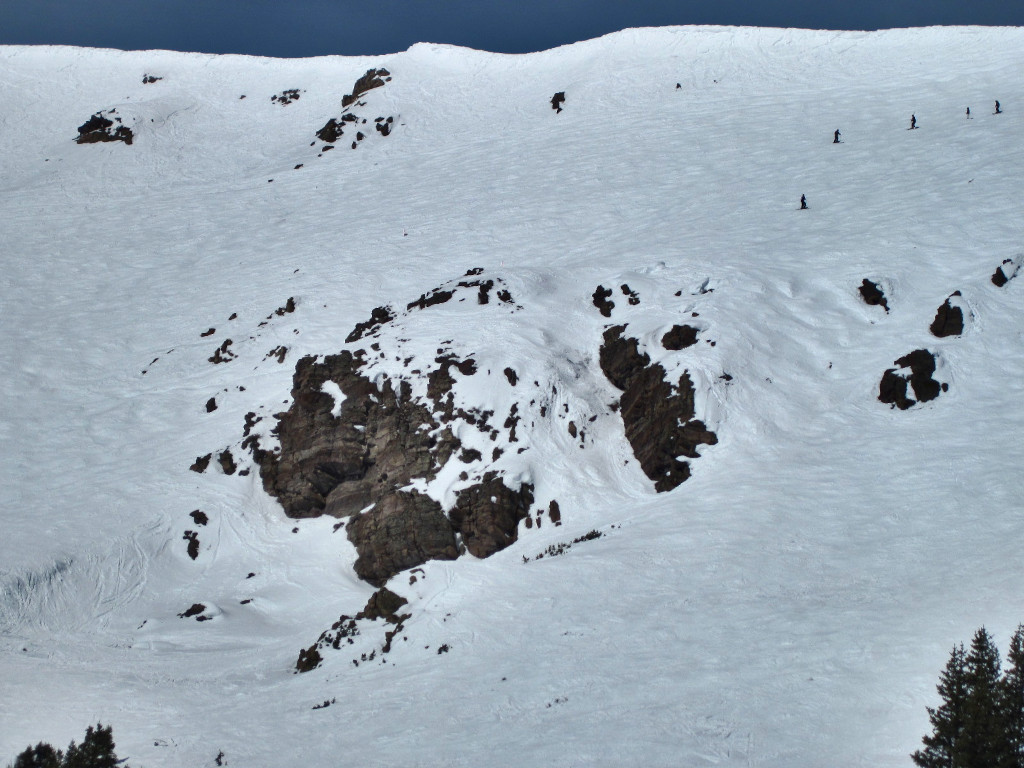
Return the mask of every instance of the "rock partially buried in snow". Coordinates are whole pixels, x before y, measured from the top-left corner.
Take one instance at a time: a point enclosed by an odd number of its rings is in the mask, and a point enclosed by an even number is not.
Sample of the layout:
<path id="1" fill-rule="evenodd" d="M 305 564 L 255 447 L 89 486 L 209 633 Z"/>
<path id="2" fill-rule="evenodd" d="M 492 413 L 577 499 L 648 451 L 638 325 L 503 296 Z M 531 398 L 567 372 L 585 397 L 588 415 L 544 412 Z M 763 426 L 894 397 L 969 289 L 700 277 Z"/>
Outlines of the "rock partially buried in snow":
<path id="1" fill-rule="evenodd" d="M 882 306 L 888 314 L 889 310 L 888 303 L 880 285 L 866 278 L 864 278 L 859 288 L 859 292 L 866 304 L 873 306 Z"/>
<path id="2" fill-rule="evenodd" d="M 382 68 L 378 69 L 371 68 L 361 77 L 355 82 L 352 93 L 342 97 L 342 108 L 347 107 L 358 99 L 363 94 L 372 89 L 384 86 L 386 82 L 391 81 L 390 72 L 386 69 Z"/>
<path id="3" fill-rule="evenodd" d="M 939 307 L 930 328 L 931 333 L 938 338 L 963 335 L 964 327 L 964 315 L 961 307 L 953 303 L 953 299 L 961 296 L 960 291 L 956 291 Z"/>
<path id="4" fill-rule="evenodd" d="M 1020 256 L 1015 259 L 1004 259 L 1001 265 L 997 267 L 991 278 L 991 282 L 997 287 L 1002 287 L 1017 276 L 1020 270 Z"/>
<path id="5" fill-rule="evenodd" d="M 672 329 L 663 336 L 661 342 L 663 347 L 668 350 L 677 351 L 694 345 L 697 341 L 698 329 L 688 325 L 675 325 Z"/>
<path id="6" fill-rule="evenodd" d="M 127 145 L 132 145 L 134 138 L 134 134 L 128 127 L 122 124 L 121 118 L 116 116 L 112 119 L 107 115 L 114 115 L 114 110 L 108 112 L 101 111 L 96 113 L 78 128 L 78 136 L 75 143 L 84 144 L 121 141 Z"/>
<path id="7" fill-rule="evenodd" d="M 678 457 L 698 458 L 697 446 L 701 444 L 717 444 L 717 438 L 695 415 L 693 382 L 685 371 L 674 386 L 665 380 L 666 371 L 660 364 L 651 364 L 649 356 L 639 351 L 638 340 L 623 336 L 626 326 L 613 326 L 604 332 L 604 342 L 600 350 L 600 365 L 609 381 L 623 392 L 620 401 L 620 410 L 627 438 L 644 472 L 655 484 L 658 492 L 671 491 L 690 476 L 690 464 Z"/>
<path id="8" fill-rule="evenodd" d="M 902 410 L 906 410 L 918 402 L 927 402 L 938 397 L 940 393 L 948 390 L 948 384 L 940 383 L 932 378 L 936 368 L 936 360 L 934 354 L 926 349 L 918 349 L 894 361 L 897 366 L 904 369 L 909 369 L 909 373 L 901 372 L 894 368 L 886 370 L 881 379 L 878 398 L 881 402 L 889 404 Z M 908 383 L 912 389 L 917 401 L 910 398 L 907 393 Z"/>

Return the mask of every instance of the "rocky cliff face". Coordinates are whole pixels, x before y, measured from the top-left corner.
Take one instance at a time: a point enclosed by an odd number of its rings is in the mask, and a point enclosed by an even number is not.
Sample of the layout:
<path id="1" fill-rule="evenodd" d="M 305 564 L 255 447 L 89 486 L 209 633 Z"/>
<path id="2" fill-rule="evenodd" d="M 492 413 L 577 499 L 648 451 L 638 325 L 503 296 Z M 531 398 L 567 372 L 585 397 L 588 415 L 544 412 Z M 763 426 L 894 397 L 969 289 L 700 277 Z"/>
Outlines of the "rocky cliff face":
<path id="1" fill-rule="evenodd" d="M 279 501 L 288 517 L 301 518 L 324 515 L 351 519 L 346 530 L 359 555 L 354 567 L 360 578 L 379 587 L 396 574 L 432 559 L 454 559 L 461 553 L 455 535 L 462 535 L 464 550 L 483 558 L 516 541 L 519 521 L 529 516 L 533 496 L 530 484 L 507 482 L 502 471 L 481 472 L 457 493 L 455 504 L 447 514 L 437 501 L 410 486 L 430 482 L 456 453 L 465 464 L 484 463 L 480 450 L 464 449 L 451 427 L 463 423 L 494 440 L 499 430 L 488 421 L 494 412 L 456 407 L 453 391 L 458 379 L 476 374 L 473 358 L 462 359 L 440 347 L 431 364 L 404 378 L 367 374 L 372 356 L 362 348 L 321 357 L 306 356 L 296 363 L 289 410 L 276 414 L 277 425 L 270 431 L 279 446 L 266 448 L 248 420 L 244 447 L 250 449 L 258 465 L 265 490 Z M 494 280 L 463 279 L 453 286 L 430 291 L 408 305 L 404 316 L 449 302 L 457 291 L 469 292 L 476 304 L 487 304 Z M 391 307 L 377 307 L 368 321 L 356 325 L 346 338 L 350 345 L 379 335 L 380 329 L 399 316 Z M 413 380 L 425 382 L 425 395 L 413 396 Z M 512 303 L 510 294 L 499 292 L 502 303 Z M 515 421 L 507 423 L 514 441 Z M 372 342 L 371 347 L 379 355 L 380 342 Z"/>
<path id="2" fill-rule="evenodd" d="M 416 478 L 432 478 L 434 470 L 446 462 L 457 442 L 447 436 L 439 440 L 429 434 L 439 426 L 428 408 L 412 399 L 408 381 L 395 385 L 387 379 L 378 387 L 359 372 L 366 356 L 344 351 L 320 360 L 306 356 L 298 362 L 293 379 L 291 408 L 278 416 L 276 432 L 281 447 L 278 453 L 259 450 L 257 457 L 265 489 L 278 499 L 290 517 L 310 517 L 327 514 L 338 518 L 352 516 Z M 329 381 L 344 398 L 341 404 L 323 388 Z"/>
<path id="3" fill-rule="evenodd" d="M 557 526 L 563 517 L 557 499 L 538 497 L 532 473 L 546 471 L 529 458 L 538 429 L 550 447 L 552 433 L 571 437 L 572 458 L 594 445 L 593 429 L 607 435 L 616 431 L 594 422 L 620 419 L 637 461 L 658 492 L 670 491 L 687 479 L 699 445 L 717 443 L 716 435 L 695 417 L 695 388 L 689 372 L 679 366 L 672 382 L 664 366 L 653 362 L 623 323 L 604 330 L 597 366 L 590 351 L 567 363 L 557 354 L 541 366 L 570 366 L 544 388 L 534 376 L 522 380 L 508 358 L 515 350 L 482 349 L 483 364 L 471 344 L 431 334 L 426 328 L 443 328 L 446 335 L 475 322 L 495 322 L 499 317 L 523 311 L 502 278 L 475 269 L 402 305 L 377 307 L 346 336 L 345 347 L 333 355 L 303 357 L 295 364 L 289 409 L 276 415 L 270 434 L 258 432 L 255 414 L 247 416 L 244 446 L 253 452 L 265 490 L 280 502 L 287 516 L 301 518 L 325 515 L 345 520 L 347 535 L 359 554 L 353 567 L 360 578 L 380 588 L 396 575 L 431 560 L 451 560 L 465 552 L 484 559 L 516 542 L 521 527 L 540 526 L 545 512 Z M 662 351 L 683 352 L 675 364 L 691 358 L 701 332 L 697 326 L 673 323 L 657 335 Z M 585 378 L 594 392 L 607 390 L 605 379 L 621 394 L 609 407 L 606 392 L 589 403 L 569 401 L 558 389 Z M 594 303 L 606 318 L 616 309 L 609 290 L 597 290 Z M 621 288 L 626 311 L 640 303 L 640 294 L 624 283 Z"/>
<path id="4" fill-rule="evenodd" d="M 635 455 L 645 473 L 654 482 L 656 491 L 670 491 L 690 477 L 689 463 L 677 457 L 698 458 L 697 445 L 717 443 L 717 436 L 695 417 L 693 382 L 685 371 L 674 386 L 666 380 L 666 371 L 661 365 L 652 364 L 648 355 L 640 352 L 637 339 L 623 336 L 627 326 L 613 326 L 606 330 L 600 352 L 600 367 L 611 383 L 623 392 L 620 401 L 620 410 L 626 434 Z"/>

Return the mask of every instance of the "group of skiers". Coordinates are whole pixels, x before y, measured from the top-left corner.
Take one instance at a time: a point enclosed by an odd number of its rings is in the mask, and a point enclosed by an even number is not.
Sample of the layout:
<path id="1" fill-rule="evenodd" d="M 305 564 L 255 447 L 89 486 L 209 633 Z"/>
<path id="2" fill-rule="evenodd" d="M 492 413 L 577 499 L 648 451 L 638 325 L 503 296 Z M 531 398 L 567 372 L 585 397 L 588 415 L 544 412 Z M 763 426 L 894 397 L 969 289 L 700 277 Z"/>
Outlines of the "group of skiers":
<path id="1" fill-rule="evenodd" d="M 912 113 L 909 130 L 913 130 L 918 129 L 916 115 Z M 806 195 L 801 195 L 800 204 L 800 210 L 805 210 L 809 207 L 807 203 Z M 995 99 L 993 114 L 1002 114 L 1001 103 Z M 841 133 L 837 128 L 834 132 L 833 144 L 841 143 Z M 966 107 L 966 115 L 967 119 L 972 119 L 970 107 Z"/>

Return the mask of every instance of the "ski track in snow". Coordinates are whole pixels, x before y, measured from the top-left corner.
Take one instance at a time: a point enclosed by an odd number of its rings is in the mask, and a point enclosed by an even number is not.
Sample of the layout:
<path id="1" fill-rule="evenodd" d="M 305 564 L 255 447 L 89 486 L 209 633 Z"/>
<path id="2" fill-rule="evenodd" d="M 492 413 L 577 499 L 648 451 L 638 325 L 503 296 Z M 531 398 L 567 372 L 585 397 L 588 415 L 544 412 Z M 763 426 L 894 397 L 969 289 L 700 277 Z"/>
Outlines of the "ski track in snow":
<path id="1" fill-rule="evenodd" d="M 0 467 L 0 676 L 10 708 L 0 720 L 0 763 L 41 739 L 61 747 L 97 720 L 113 725 L 119 754 L 138 766 L 206 765 L 223 749 L 230 766 L 356 763 L 369 766 L 589 765 L 904 766 L 919 743 L 948 649 L 984 623 L 1002 646 L 1020 620 L 1022 389 L 1020 281 L 996 289 L 989 277 L 1005 258 L 1020 263 L 1024 30 L 945 27 L 870 33 L 727 28 L 636 29 L 537 54 L 514 57 L 424 43 L 392 56 L 293 60 L 45 47 L 1 47 L 0 310 L 0 437 L 6 449 Z M 230 447 L 241 467 L 243 414 L 257 412 L 263 436 L 290 400 L 291 375 L 300 356 L 334 354 L 376 305 L 397 308 L 477 267 L 503 282 L 521 308 L 455 302 L 405 313 L 382 331 L 379 373 L 402 374 L 401 354 L 429 361 L 442 343 L 479 364 L 459 396 L 494 409 L 499 424 L 517 401 L 530 450 L 464 430 L 466 446 L 505 448 L 504 467 L 534 476 L 538 504 L 558 499 L 564 524 L 520 529 L 517 543 L 487 559 L 429 563 L 389 585 L 410 600 L 410 617 L 385 663 L 350 663 L 381 645 L 383 629 L 371 628 L 305 675 L 292 675 L 296 655 L 342 614 L 355 615 L 373 591 L 351 571 L 356 552 L 334 519 L 287 520 L 253 474 L 190 473 L 195 457 Z M 693 477 L 671 493 L 654 495 L 608 406 L 617 395 L 596 364 L 603 328 L 622 322 L 673 381 L 686 369 L 696 384 L 697 411 L 720 440 L 691 462 Z M 880 376 L 899 357 L 922 347 L 937 353 L 942 396 L 901 413 L 876 401 Z M 351 151 L 348 131 L 331 152 L 309 143 L 366 69 L 383 65 L 394 79 L 360 98 L 367 138 Z M 113 109 L 136 134 L 134 144 L 75 145 L 76 128 L 98 111 Z M 939 340 L 927 330 L 938 306 L 959 289 L 965 333 Z M 699 327 L 698 347 L 668 353 L 658 341 L 675 322 Z M 882 286 L 891 311 L 863 303 L 856 289 L 866 277 Z M 604 319 L 590 301 L 598 284 L 612 289 L 615 311 Z M 450 504 L 458 473 L 441 473 L 429 492 Z M 533 557 L 595 529 L 604 535 L 553 557 Z M 227 338 L 235 358 L 217 366 L 207 360 Z M 588 428 L 585 450 L 565 430 L 569 419 Z M 390 137 L 372 130 L 375 116 L 395 116 Z M 270 97 L 294 87 L 301 98 L 283 107 Z M 201 544 L 193 561 L 181 536 L 191 529 Z M 177 617 L 202 602 L 211 620 Z M 551 415 L 524 410 L 542 392 Z M 556 115 L 549 98 L 562 90 L 567 101 Z M 295 313 L 274 314 L 292 296 Z M 622 283 L 641 298 L 629 307 Z M 283 365 L 267 354 L 288 347 Z"/>

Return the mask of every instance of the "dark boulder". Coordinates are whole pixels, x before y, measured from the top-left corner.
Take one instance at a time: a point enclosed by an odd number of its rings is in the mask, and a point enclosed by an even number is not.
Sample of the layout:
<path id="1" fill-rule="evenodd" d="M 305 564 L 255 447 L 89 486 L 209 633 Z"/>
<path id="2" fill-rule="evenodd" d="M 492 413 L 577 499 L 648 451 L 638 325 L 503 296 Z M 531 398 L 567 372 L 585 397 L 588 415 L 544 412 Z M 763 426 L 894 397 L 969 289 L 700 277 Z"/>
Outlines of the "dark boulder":
<path id="1" fill-rule="evenodd" d="M 951 304 L 951 298 L 961 296 L 960 292 L 956 290 L 938 309 L 935 317 L 930 326 L 931 333 L 937 337 L 959 336 L 964 332 L 964 319 L 963 312 L 960 307 Z"/>
<path id="2" fill-rule="evenodd" d="M 610 300 L 612 294 L 611 290 L 599 285 L 592 296 L 594 306 L 598 308 L 601 314 L 605 317 L 611 317 L 611 313 L 615 306 L 614 302 Z"/>
<path id="3" fill-rule="evenodd" d="M 697 343 L 698 329 L 688 325 L 674 325 L 672 329 L 664 335 L 661 341 L 662 345 L 665 349 L 676 351 L 692 346 Z"/>
<path id="4" fill-rule="evenodd" d="M 334 118 L 332 118 L 315 134 L 317 138 L 326 143 L 332 144 L 338 140 L 343 134 L 342 124 Z"/>
<path id="5" fill-rule="evenodd" d="M 383 619 L 390 623 L 398 623 L 405 617 L 398 615 L 398 610 L 403 606 L 408 604 L 408 600 L 383 587 L 372 594 L 365 607 L 354 618 L 358 620 L 366 619 L 371 620 Z"/>
<path id="6" fill-rule="evenodd" d="M 866 304 L 873 306 L 882 306 L 888 314 L 889 310 L 886 297 L 879 285 L 865 278 L 858 290 Z"/>
<path id="7" fill-rule="evenodd" d="M 880 382 L 878 400 L 905 411 L 918 402 L 926 402 L 937 398 L 941 392 L 948 390 L 948 385 L 937 382 L 932 377 L 936 369 L 935 355 L 926 349 L 918 349 L 894 361 L 896 366 L 910 371 L 899 371 L 895 368 L 886 370 Z M 916 401 L 908 397 L 908 385 L 912 388 Z"/>
<path id="8" fill-rule="evenodd" d="M 1001 265 L 997 267 L 991 278 L 991 282 L 997 287 L 1002 287 L 1017 276 L 1020 270 L 1019 256 L 1016 261 L 1013 259 L 1004 259 Z"/>

